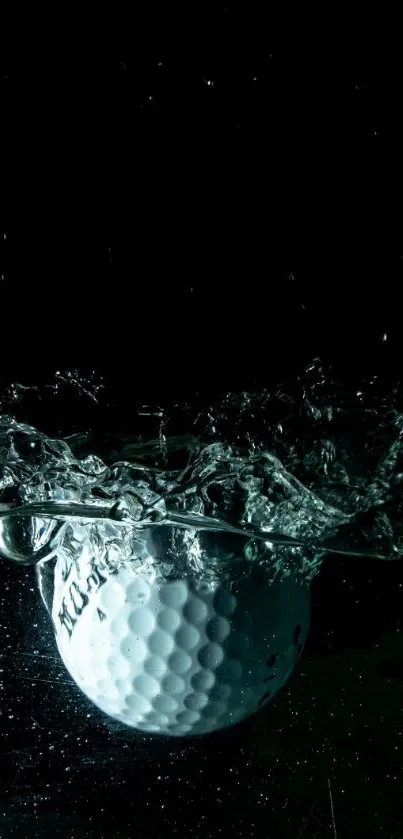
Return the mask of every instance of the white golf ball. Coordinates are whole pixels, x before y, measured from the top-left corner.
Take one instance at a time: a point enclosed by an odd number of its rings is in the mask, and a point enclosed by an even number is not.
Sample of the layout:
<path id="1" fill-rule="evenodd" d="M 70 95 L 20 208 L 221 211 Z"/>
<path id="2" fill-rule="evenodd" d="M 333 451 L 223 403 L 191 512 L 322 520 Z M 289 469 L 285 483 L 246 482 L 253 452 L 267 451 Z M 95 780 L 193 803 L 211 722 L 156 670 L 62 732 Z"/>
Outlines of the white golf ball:
<path id="1" fill-rule="evenodd" d="M 53 571 L 51 603 L 47 604 L 52 615 L 58 648 L 67 669 L 84 694 L 100 709 L 113 718 L 142 731 L 174 736 L 194 735 L 211 732 L 235 724 L 263 707 L 284 683 L 292 671 L 306 638 L 310 613 L 310 594 L 308 585 L 290 577 L 270 583 L 258 569 L 231 585 L 218 581 L 198 581 L 191 576 L 164 581 L 151 563 L 139 567 L 128 563 L 116 571 L 97 567 L 93 557 L 82 555 L 79 563 L 67 563 L 61 556 Z"/>

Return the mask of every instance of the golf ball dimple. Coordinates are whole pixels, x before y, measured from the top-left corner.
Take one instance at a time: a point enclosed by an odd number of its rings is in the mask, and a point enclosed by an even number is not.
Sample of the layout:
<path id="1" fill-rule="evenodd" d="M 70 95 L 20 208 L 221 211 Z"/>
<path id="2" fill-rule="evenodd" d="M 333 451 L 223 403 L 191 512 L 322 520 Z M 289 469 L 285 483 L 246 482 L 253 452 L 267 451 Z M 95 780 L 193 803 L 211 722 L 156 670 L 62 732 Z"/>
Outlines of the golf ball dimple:
<path id="1" fill-rule="evenodd" d="M 54 592 L 51 610 L 58 648 L 68 671 L 81 689 L 103 712 L 127 725 L 148 733 L 178 736 L 208 733 L 238 722 L 263 707 L 284 683 L 292 671 L 306 638 L 310 613 L 309 586 L 289 577 L 266 585 L 252 575 L 231 584 L 217 581 L 200 585 L 192 576 L 167 581 L 128 564 L 122 569 L 109 573 L 103 568 L 98 587 L 94 586 L 94 573 L 87 575 L 91 582 L 86 588 L 85 569 L 72 567 L 68 576 L 63 573 L 63 563 L 58 560 L 54 570 Z"/>
<path id="2" fill-rule="evenodd" d="M 152 632 L 155 626 L 155 615 L 148 610 L 145 606 L 134 609 L 129 616 L 128 622 L 130 629 L 134 634 L 142 637 L 143 638 L 148 637 Z"/>

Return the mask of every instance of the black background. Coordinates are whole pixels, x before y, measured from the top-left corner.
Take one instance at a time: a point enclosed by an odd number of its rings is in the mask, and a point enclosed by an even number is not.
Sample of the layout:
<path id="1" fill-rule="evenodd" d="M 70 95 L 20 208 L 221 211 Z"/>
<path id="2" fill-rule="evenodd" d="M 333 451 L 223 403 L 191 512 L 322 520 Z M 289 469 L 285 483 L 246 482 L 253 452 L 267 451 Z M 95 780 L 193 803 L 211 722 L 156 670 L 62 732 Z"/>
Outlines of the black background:
<path id="1" fill-rule="evenodd" d="M 394 47 L 393 21 L 293 19 L 289 25 L 275 25 L 252 8 L 233 11 L 220 5 L 188 19 L 167 11 L 111 28 L 109 40 L 96 29 L 90 42 L 77 36 L 72 48 L 68 32 L 30 51 L 21 46 L 11 53 L 2 82 L 5 150 L 4 166 L 6 241 L 2 298 L 9 315 L 3 335 L 9 334 L 18 366 L 28 344 L 32 363 L 92 363 L 133 371 L 141 388 L 153 378 L 202 385 L 212 379 L 272 375 L 272 370 L 292 369 L 296 358 L 319 352 L 365 365 L 385 331 L 393 349 L 400 336 L 400 312 L 395 303 L 402 274 L 399 198 L 401 55 Z"/>
<path id="2" fill-rule="evenodd" d="M 402 358 L 400 299 L 403 264 L 400 204 L 401 53 L 394 45 L 394 21 L 299 19 L 278 27 L 251 6 L 237 10 L 217 4 L 192 16 L 152 8 L 150 16 L 84 37 L 54 20 L 45 46 L 10 46 L 1 81 L 3 124 L 3 240 L 0 287 L 1 380 L 40 381 L 62 366 L 93 367 L 135 407 L 138 401 L 258 386 L 289 378 L 316 354 L 331 362 L 344 381 L 377 371 L 384 383 L 399 378 Z M 76 691 L 53 659 L 52 639 L 29 572 L 2 567 L 1 658 L 0 836 L 198 837 L 239 836 L 335 837 L 403 835 L 401 614 L 403 577 L 400 567 L 327 560 L 313 587 L 312 629 L 304 656 L 289 685 L 264 712 L 233 731 L 187 744 L 144 738 L 109 725 Z"/>

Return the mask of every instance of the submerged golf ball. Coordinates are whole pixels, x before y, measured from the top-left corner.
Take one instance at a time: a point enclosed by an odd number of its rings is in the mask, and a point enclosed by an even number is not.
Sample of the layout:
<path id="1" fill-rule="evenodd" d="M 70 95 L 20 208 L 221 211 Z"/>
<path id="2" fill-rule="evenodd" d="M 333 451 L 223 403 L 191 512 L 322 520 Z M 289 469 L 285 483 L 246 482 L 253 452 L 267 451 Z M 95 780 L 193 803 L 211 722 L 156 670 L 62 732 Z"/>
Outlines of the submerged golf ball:
<path id="1" fill-rule="evenodd" d="M 113 718 L 142 731 L 174 736 L 193 735 L 211 732 L 234 724 L 257 711 L 269 701 L 289 677 L 305 642 L 309 624 L 310 596 L 308 585 L 290 577 L 270 583 L 258 569 L 234 583 L 199 580 L 189 575 L 176 579 L 162 579 L 153 566 L 137 568 L 129 563 L 116 571 L 100 570 L 88 556 L 86 562 L 67 567 L 60 558 L 53 569 L 52 596 L 47 605 L 52 615 L 58 648 L 65 665 L 78 686 L 97 707 Z"/>

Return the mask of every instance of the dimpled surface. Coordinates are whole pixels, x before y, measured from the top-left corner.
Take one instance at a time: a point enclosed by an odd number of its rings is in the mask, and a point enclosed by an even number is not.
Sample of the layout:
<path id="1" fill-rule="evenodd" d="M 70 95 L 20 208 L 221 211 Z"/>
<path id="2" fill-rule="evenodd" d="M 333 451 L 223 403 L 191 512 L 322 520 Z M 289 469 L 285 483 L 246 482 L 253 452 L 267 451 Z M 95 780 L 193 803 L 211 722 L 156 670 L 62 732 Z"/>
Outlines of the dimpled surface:
<path id="1" fill-rule="evenodd" d="M 177 736 L 207 733 L 236 723 L 261 708 L 279 689 L 291 672 L 305 640 L 309 624 L 310 600 L 309 587 L 291 579 L 270 584 L 253 574 L 230 587 L 217 583 L 198 583 L 190 578 L 161 582 L 152 570 L 136 570 L 129 566 L 115 573 L 75 577 L 71 571 L 67 577 L 56 567 L 53 612 L 58 647 L 66 667 L 83 692 L 106 714 L 141 731 Z"/>

